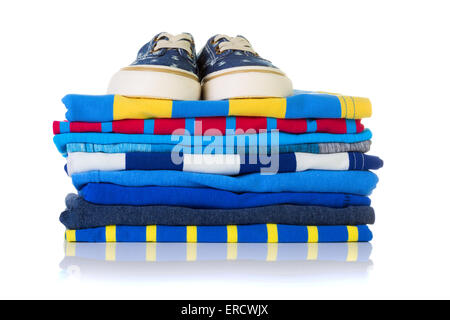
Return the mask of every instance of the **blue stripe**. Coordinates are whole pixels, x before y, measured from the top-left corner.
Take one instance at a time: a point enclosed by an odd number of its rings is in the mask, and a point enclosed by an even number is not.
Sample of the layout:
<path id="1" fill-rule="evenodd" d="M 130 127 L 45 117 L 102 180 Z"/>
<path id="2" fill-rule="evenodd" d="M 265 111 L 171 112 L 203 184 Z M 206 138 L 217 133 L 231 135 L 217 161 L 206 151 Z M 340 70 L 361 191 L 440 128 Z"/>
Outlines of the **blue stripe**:
<path id="1" fill-rule="evenodd" d="M 233 134 L 235 133 L 236 125 L 236 117 L 226 117 L 226 134 L 228 135 Z"/>
<path id="2" fill-rule="evenodd" d="M 65 96 L 62 100 L 63 104 L 69 109 L 66 113 L 66 119 L 70 121 L 103 122 L 107 121 L 111 121 L 113 117 L 114 95 L 95 96 L 70 94 Z"/>
<path id="3" fill-rule="evenodd" d="M 349 163 L 348 170 L 355 170 L 356 166 L 355 167 L 356 161 L 355 153 L 353 152 L 348 152 Z"/>
<path id="4" fill-rule="evenodd" d="M 345 226 L 317 226 L 319 238 L 319 242 L 344 242 L 348 241 L 348 234 L 347 227 Z"/>
<path id="5" fill-rule="evenodd" d="M 229 103 L 226 99 L 222 101 L 209 101 L 206 104 L 205 101 L 173 101 L 172 110 L 172 118 L 186 118 L 195 117 L 201 115 L 205 117 L 209 117 L 220 116 L 228 115 L 229 111 Z"/>
<path id="6" fill-rule="evenodd" d="M 282 243 L 285 242 L 287 243 L 292 242 L 307 242 L 308 238 L 307 226 L 284 225 L 277 225 L 278 231 L 278 242 Z"/>
<path id="7" fill-rule="evenodd" d="M 194 135 L 195 133 L 195 118 L 186 118 L 185 121 L 185 125 L 186 135 Z"/>
<path id="8" fill-rule="evenodd" d="M 113 130 L 112 122 L 102 122 L 101 125 L 101 132 L 104 133 L 111 133 Z"/>
<path id="9" fill-rule="evenodd" d="M 101 227 L 97 228 L 87 229 L 76 230 L 76 241 L 79 242 L 106 242 L 105 233 L 105 227 Z"/>
<path id="10" fill-rule="evenodd" d="M 263 243 L 267 242 L 268 237 L 267 234 L 267 228 L 265 224 L 261 224 L 257 225 L 238 225 L 237 228 L 238 238 L 238 242 L 263 242 Z"/>
<path id="11" fill-rule="evenodd" d="M 307 120 L 307 132 L 311 133 L 312 132 L 316 132 L 317 130 L 317 124 L 316 120 L 308 119 Z"/>
<path id="12" fill-rule="evenodd" d="M 291 172 L 296 172 L 297 164 L 296 158 L 294 153 L 281 153 L 272 156 L 268 156 L 267 164 L 265 160 L 263 164 L 261 161 L 261 157 L 257 157 L 254 155 L 241 155 L 241 161 L 240 170 L 239 174 L 244 174 L 261 171 L 261 169 L 266 168 L 274 168 L 278 167 L 278 173 Z"/>
<path id="13" fill-rule="evenodd" d="M 361 170 L 374 169 L 376 168 L 367 167 L 365 161 L 365 155 L 359 152 L 348 152 L 349 160 L 349 169 L 347 170 Z"/>
<path id="14" fill-rule="evenodd" d="M 186 234 L 187 234 L 185 226 L 157 226 L 157 241 L 160 242 L 186 242 Z"/>
<path id="15" fill-rule="evenodd" d="M 296 172 L 297 164 L 296 157 L 294 153 L 280 153 L 278 158 L 279 164 L 278 163 L 279 167 L 278 173 L 289 172 Z M 270 158 L 273 159 L 277 156 Z"/>
<path id="16" fill-rule="evenodd" d="M 356 121 L 352 119 L 346 119 L 346 123 L 347 133 L 356 133 L 357 129 L 356 128 Z"/>
<path id="17" fill-rule="evenodd" d="M 146 242 L 146 227 L 144 226 L 116 226 L 116 241 L 119 242 Z"/>
<path id="18" fill-rule="evenodd" d="M 269 133 L 272 129 L 273 130 L 277 129 L 277 119 L 275 118 L 267 118 L 267 130 Z"/>
<path id="19" fill-rule="evenodd" d="M 310 115 L 314 115 L 315 118 L 341 118 L 341 105 L 338 97 L 333 95 L 325 94 L 299 94 L 287 98 L 286 114 L 285 118 L 311 118 Z"/>
<path id="20" fill-rule="evenodd" d="M 62 122 L 64 121 L 60 122 L 60 133 L 69 133 L 70 131 L 70 123 L 68 122 Z"/>
<path id="21" fill-rule="evenodd" d="M 358 230 L 358 241 L 361 242 L 367 242 L 372 240 L 373 239 L 373 235 L 371 231 L 367 225 L 363 225 L 361 226 L 357 226 Z"/>
<path id="22" fill-rule="evenodd" d="M 154 120 L 152 119 L 146 119 L 148 120 L 144 120 L 144 134 L 154 134 Z"/>
<path id="23" fill-rule="evenodd" d="M 173 163 L 172 158 L 172 153 L 151 153 L 136 152 L 132 153 L 126 153 L 126 170 L 174 170 L 183 171 L 183 163 L 177 164 Z"/>
<path id="24" fill-rule="evenodd" d="M 197 229 L 197 242 L 227 242 L 227 227 L 225 226 L 198 226 Z"/>

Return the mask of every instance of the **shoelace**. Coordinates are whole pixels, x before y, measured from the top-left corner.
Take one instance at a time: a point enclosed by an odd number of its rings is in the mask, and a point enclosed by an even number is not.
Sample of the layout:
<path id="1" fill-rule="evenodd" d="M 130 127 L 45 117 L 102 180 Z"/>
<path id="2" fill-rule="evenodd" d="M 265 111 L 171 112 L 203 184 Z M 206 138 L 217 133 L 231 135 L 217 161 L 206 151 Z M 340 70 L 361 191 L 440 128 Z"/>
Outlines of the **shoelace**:
<path id="1" fill-rule="evenodd" d="M 183 34 L 174 35 L 167 33 L 161 33 L 156 40 L 156 44 L 152 50 L 154 52 L 164 48 L 171 49 L 183 49 L 192 57 L 193 55 L 191 47 L 191 44 L 193 41 L 192 37 L 188 34 L 182 33 Z M 166 39 L 160 39 L 162 38 L 168 38 Z"/>
<path id="2" fill-rule="evenodd" d="M 224 35 L 217 35 L 214 39 L 214 43 L 216 43 L 220 40 L 223 39 L 227 40 L 220 43 L 216 48 L 217 53 L 219 54 L 227 50 L 237 50 L 246 51 L 251 53 L 257 55 L 257 54 L 254 50 L 249 42 L 249 41 L 242 37 L 236 36 L 238 37 L 231 37 Z"/>

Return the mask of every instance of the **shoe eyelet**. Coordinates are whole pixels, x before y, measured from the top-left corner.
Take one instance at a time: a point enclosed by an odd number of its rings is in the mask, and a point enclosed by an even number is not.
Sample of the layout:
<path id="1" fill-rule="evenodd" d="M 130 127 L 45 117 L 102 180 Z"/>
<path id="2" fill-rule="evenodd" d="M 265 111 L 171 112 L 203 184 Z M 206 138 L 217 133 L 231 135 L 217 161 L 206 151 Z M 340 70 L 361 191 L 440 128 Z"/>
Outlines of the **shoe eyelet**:
<path id="1" fill-rule="evenodd" d="M 215 46 L 215 50 L 216 54 L 220 55 L 221 53 L 222 55 L 222 52 L 219 47 L 218 45 L 216 48 Z"/>

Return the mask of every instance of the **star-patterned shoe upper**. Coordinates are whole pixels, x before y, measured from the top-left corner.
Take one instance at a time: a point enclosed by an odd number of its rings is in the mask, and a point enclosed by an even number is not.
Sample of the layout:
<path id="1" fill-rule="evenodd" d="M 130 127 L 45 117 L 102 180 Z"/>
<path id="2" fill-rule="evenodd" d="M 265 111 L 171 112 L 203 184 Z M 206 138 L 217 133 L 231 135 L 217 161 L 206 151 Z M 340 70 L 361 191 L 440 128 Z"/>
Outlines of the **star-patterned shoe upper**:
<path id="1" fill-rule="evenodd" d="M 152 40 L 144 45 L 139 51 L 136 60 L 131 64 L 132 66 L 141 65 L 148 65 L 163 66 L 181 69 L 192 73 L 198 76 L 197 59 L 193 37 L 188 33 L 183 33 L 175 36 L 164 32 L 155 35 Z"/>
<path id="2" fill-rule="evenodd" d="M 247 39 L 242 36 L 238 36 L 233 38 L 223 35 L 217 35 L 210 38 L 198 56 L 197 64 L 199 68 L 199 74 L 202 79 L 208 75 L 215 72 L 224 70 L 229 68 L 254 66 L 263 67 L 276 68 L 271 62 L 260 57 L 253 49 Z"/>

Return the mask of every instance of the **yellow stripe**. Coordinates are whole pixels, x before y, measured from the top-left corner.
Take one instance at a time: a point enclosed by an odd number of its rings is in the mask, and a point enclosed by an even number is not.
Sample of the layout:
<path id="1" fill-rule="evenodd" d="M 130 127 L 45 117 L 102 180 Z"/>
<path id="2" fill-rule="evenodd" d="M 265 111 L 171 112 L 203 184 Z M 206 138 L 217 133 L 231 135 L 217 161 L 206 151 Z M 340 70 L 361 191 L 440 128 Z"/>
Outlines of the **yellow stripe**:
<path id="1" fill-rule="evenodd" d="M 136 119 L 159 118 L 171 118 L 172 112 L 172 100 L 136 98 L 130 98 L 118 95 L 114 96 L 113 111 L 113 116 L 114 120 L 127 119 Z"/>
<path id="2" fill-rule="evenodd" d="M 358 228 L 354 226 L 347 226 L 348 234 L 348 242 L 357 242 L 359 237 Z"/>
<path id="3" fill-rule="evenodd" d="M 318 243 L 307 243 L 307 250 L 308 248 L 307 255 L 307 260 L 317 260 L 318 256 L 318 250 L 319 246 Z"/>
<path id="4" fill-rule="evenodd" d="M 189 243 L 196 243 L 197 241 L 197 227 L 195 226 L 187 226 L 186 229 L 186 233 L 187 237 L 186 241 Z"/>
<path id="5" fill-rule="evenodd" d="M 331 94 L 336 96 L 339 100 L 341 107 L 341 118 L 346 118 L 347 116 L 347 108 L 345 102 L 345 101 L 341 95 L 335 94 Z M 326 93 L 329 94 L 331 93 Z"/>
<path id="6" fill-rule="evenodd" d="M 186 243 L 186 260 L 189 261 L 196 261 L 197 259 L 197 243 Z"/>
<path id="7" fill-rule="evenodd" d="M 77 243 L 75 242 L 66 242 L 65 247 L 66 245 L 65 255 L 68 257 L 75 257 L 76 255 L 76 247 Z"/>
<path id="8" fill-rule="evenodd" d="M 356 110 L 353 118 L 356 119 L 366 118 L 371 117 L 372 113 L 372 106 L 370 100 L 366 98 L 358 97 L 352 97 L 353 99 Z"/>
<path id="9" fill-rule="evenodd" d="M 354 100 L 350 99 L 352 98 L 348 96 L 343 96 L 343 98 L 346 104 L 347 110 L 347 118 L 354 118 L 355 113 L 355 109 Z"/>
<path id="10" fill-rule="evenodd" d="M 341 118 L 354 119 L 358 119 L 371 117 L 372 113 L 372 106 L 370 100 L 367 98 L 358 97 L 350 96 L 344 96 L 340 94 L 334 93 L 324 92 L 320 92 L 322 93 L 336 96 L 339 99 L 341 107 Z"/>
<path id="11" fill-rule="evenodd" d="M 236 225 L 228 225 L 227 228 L 227 242 L 230 243 L 236 243 L 238 242 L 238 238 L 237 227 Z"/>
<path id="12" fill-rule="evenodd" d="M 66 230 L 66 240 L 69 242 L 76 242 L 76 230 Z"/>
<path id="13" fill-rule="evenodd" d="M 105 229 L 105 236 L 106 242 L 116 242 L 116 226 L 106 226 Z"/>
<path id="14" fill-rule="evenodd" d="M 308 243 L 316 243 L 319 241 L 318 228 L 315 226 L 307 226 L 308 234 Z"/>
<path id="15" fill-rule="evenodd" d="M 227 260 L 235 260 L 237 259 L 238 245 L 237 243 L 227 243 Z"/>
<path id="16" fill-rule="evenodd" d="M 358 243 L 352 242 L 351 243 L 347 243 L 348 247 L 348 251 L 346 261 L 351 262 L 357 261 L 358 257 Z"/>
<path id="17" fill-rule="evenodd" d="M 276 261 L 277 259 L 278 247 L 278 243 L 268 243 L 267 246 L 267 254 L 266 261 Z"/>
<path id="18" fill-rule="evenodd" d="M 146 261 L 156 261 L 157 254 L 156 253 L 156 248 L 157 244 L 153 242 L 151 243 L 146 243 Z"/>
<path id="19" fill-rule="evenodd" d="M 270 243 L 278 243 L 278 238 L 277 225 L 275 224 L 267 224 L 267 230 L 268 238 L 267 242 Z"/>
<path id="20" fill-rule="evenodd" d="M 150 225 L 146 227 L 146 241 L 149 242 L 156 242 L 157 236 L 157 229 L 156 225 Z"/>
<path id="21" fill-rule="evenodd" d="M 115 261 L 116 259 L 116 243 L 114 242 L 110 243 L 106 243 L 105 252 L 105 260 L 108 261 Z"/>
<path id="22" fill-rule="evenodd" d="M 257 116 L 279 118 L 285 118 L 286 112 L 286 107 L 287 103 L 285 98 L 268 98 L 264 99 L 235 99 L 229 101 L 229 116 Z"/>

